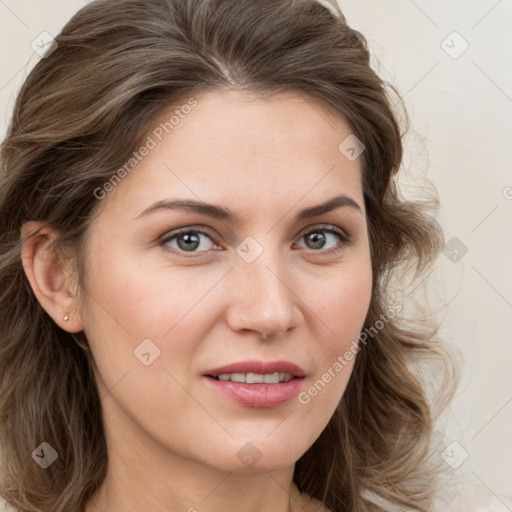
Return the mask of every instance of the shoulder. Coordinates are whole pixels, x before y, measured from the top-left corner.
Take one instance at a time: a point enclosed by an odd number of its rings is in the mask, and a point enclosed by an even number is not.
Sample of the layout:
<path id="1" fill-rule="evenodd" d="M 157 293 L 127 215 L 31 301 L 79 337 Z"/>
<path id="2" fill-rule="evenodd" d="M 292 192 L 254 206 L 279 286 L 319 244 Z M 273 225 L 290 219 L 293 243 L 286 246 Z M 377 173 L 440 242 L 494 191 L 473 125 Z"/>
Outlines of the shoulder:
<path id="1" fill-rule="evenodd" d="M 16 509 L 15 509 L 9 505 L 8 504 L 4 499 L 0 498 L 0 512 L 16 512 Z"/>

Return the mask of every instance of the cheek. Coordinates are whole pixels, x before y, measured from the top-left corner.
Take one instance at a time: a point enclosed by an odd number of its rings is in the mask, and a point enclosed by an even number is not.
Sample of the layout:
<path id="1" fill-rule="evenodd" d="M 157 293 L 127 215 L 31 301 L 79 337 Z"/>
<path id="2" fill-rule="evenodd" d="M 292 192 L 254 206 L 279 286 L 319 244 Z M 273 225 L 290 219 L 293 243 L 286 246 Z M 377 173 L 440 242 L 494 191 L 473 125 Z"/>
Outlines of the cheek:
<path id="1" fill-rule="evenodd" d="M 360 346 L 358 340 L 370 305 L 372 290 L 372 274 L 370 265 L 361 263 L 349 273 L 337 274 L 319 290 L 312 299 L 311 310 L 318 314 L 318 323 L 322 325 L 323 336 L 319 336 L 316 354 L 318 365 L 314 381 L 303 396 L 302 404 L 315 400 L 320 407 L 333 411 L 343 394 L 351 374 Z"/>
<path id="2" fill-rule="evenodd" d="M 128 254 L 128 251 L 108 252 L 96 249 L 92 255 L 89 288 L 93 293 L 89 295 L 89 306 L 109 324 L 116 328 L 120 328 L 129 333 L 135 338 L 162 338 L 171 331 L 177 323 L 186 320 L 187 315 L 222 275 L 222 268 L 209 272 L 193 267 L 173 268 L 172 264 L 162 265 L 161 261 L 157 264 Z"/>
<path id="3" fill-rule="evenodd" d="M 225 273 L 225 269 L 217 268 L 209 272 L 191 267 L 171 271 L 161 265 L 141 264 L 135 258 L 129 259 L 122 254 L 107 253 L 96 250 L 91 261 L 91 273 L 88 280 L 87 306 L 85 314 L 86 324 L 85 333 L 89 341 L 100 375 L 108 389 L 122 378 L 124 382 L 134 380 L 149 387 L 157 386 L 164 390 L 171 380 L 166 370 L 170 370 L 175 377 L 184 382 L 186 372 L 200 347 L 202 340 L 207 336 L 210 323 L 208 312 L 215 312 L 215 304 L 208 293 Z M 125 381 L 122 376 L 130 372 Z"/>
<path id="4" fill-rule="evenodd" d="M 340 351 L 356 337 L 362 328 L 370 305 L 372 290 L 372 279 L 371 266 L 360 264 L 349 272 L 338 273 L 330 280 L 326 280 L 322 288 L 315 293 L 313 311 L 318 312 L 319 317 L 325 325 L 330 335 L 326 341 L 330 351 Z"/>

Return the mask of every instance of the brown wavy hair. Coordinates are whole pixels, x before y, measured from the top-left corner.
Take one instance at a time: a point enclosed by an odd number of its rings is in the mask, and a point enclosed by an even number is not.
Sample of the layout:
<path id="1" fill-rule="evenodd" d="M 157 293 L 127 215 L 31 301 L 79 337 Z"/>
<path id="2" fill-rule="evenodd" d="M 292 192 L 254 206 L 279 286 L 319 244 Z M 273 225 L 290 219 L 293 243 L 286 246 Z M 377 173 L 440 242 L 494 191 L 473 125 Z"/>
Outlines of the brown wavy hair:
<path id="1" fill-rule="evenodd" d="M 260 95 L 294 90 L 343 117 L 366 148 L 360 157 L 373 272 L 373 293 L 364 329 L 371 329 L 390 307 L 392 280 L 404 286 L 423 279 L 443 246 L 443 233 L 433 214 L 438 198 L 405 200 L 396 182 L 403 155 L 402 139 L 409 128 L 405 108 L 396 88 L 382 80 L 371 67 L 367 40 L 349 25 L 334 0 L 327 7 L 316 0 L 96 0 L 79 10 L 56 38 L 56 47 L 31 70 L 18 95 L 9 129 L 1 148 L 0 235 L 0 495 L 21 512 L 80 512 L 105 477 L 108 462 L 101 403 L 91 366 L 91 355 L 84 332 L 69 333 L 59 328 L 38 302 L 22 269 L 20 229 L 24 221 L 37 220 L 59 233 L 54 249 L 75 257 L 78 284 L 84 283 L 86 261 L 81 261 L 89 224 L 99 202 L 94 193 L 127 161 L 162 111 L 188 97 L 207 91 L 234 89 Z M 346 390 L 328 425 L 307 452 L 297 461 L 293 478 L 299 490 L 322 501 L 332 512 L 390 511 L 405 507 L 424 512 L 431 510 L 437 471 L 433 433 L 435 419 L 453 396 L 458 373 L 449 349 L 439 340 L 431 314 L 418 321 L 405 317 L 406 309 L 387 321 L 359 352 Z M 45 440 L 60 454 L 57 460 L 44 471 L 30 459 L 32 451 Z M 431 389 L 419 368 L 435 363 L 440 385 Z M 393 104 L 401 106 L 405 127 L 402 133 Z"/>

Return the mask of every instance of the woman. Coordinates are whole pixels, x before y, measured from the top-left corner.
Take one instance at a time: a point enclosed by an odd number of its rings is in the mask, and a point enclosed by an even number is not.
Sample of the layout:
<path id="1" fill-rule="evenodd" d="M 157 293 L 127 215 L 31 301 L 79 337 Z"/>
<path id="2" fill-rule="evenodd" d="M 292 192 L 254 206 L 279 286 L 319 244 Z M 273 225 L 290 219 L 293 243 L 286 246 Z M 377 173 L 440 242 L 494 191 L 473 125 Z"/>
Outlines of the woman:
<path id="1" fill-rule="evenodd" d="M 2 150 L 0 301 L 2 496 L 19 511 L 206 511 L 223 510 L 324 511 L 432 510 L 439 456 L 431 435 L 435 419 L 454 391 L 454 368 L 427 317 L 423 327 L 406 319 L 404 299 L 392 294 L 391 283 L 421 280 L 444 243 L 441 229 L 422 204 L 401 200 L 395 178 L 402 159 L 402 136 L 384 82 L 371 70 L 365 38 L 350 27 L 337 7 L 313 1 L 195 0 L 98 0 L 83 8 L 65 27 L 23 85 Z M 420 375 L 427 362 L 444 362 L 439 389 L 430 389 Z"/>

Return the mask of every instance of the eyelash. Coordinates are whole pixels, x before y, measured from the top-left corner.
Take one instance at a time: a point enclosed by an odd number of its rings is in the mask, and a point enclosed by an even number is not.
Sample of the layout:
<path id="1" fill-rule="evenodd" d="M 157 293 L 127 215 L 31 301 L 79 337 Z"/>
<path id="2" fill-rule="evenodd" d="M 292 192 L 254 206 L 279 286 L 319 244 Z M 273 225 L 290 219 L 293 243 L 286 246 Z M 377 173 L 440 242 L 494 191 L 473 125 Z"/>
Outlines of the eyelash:
<path id="1" fill-rule="evenodd" d="M 306 235 L 317 232 L 326 232 L 335 235 L 341 244 L 336 247 L 325 250 L 320 249 L 316 250 L 312 249 L 305 249 L 310 253 L 316 253 L 324 255 L 329 255 L 333 253 L 338 252 L 346 245 L 351 244 L 351 239 L 347 233 L 330 225 L 321 225 L 307 231 L 303 231 L 300 235 L 299 239 L 303 239 Z M 198 233 L 207 237 L 215 243 L 216 243 L 212 236 L 204 230 L 191 228 L 183 228 L 161 239 L 159 245 L 163 247 L 168 243 L 183 234 Z M 190 252 L 174 249 L 167 249 L 176 254 L 186 257 L 199 257 L 213 250 L 196 252 L 192 251 Z"/>

